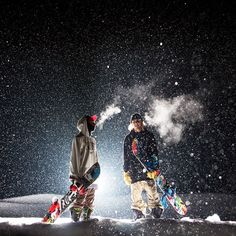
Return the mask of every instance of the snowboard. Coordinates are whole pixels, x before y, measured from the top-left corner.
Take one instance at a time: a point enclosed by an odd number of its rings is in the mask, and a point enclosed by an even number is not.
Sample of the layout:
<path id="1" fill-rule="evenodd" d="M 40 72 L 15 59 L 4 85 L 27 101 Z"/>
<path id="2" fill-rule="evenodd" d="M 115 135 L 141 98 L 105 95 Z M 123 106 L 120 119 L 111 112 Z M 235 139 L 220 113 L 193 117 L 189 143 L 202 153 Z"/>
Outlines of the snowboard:
<path id="1" fill-rule="evenodd" d="M 176 193 L 176 187 L 173 185 L 169 184 L 165 177 L 162 175 L 160 170 L 158 168 L 157 173 L 157 177 L 155 180 L 157 185 L 163 194 L 161 198 L 161 202 L 164 208 L 165 208 L 169 207 L 168 206 L 167 200 L 169 203 L 174 209 L 177 213 L 183 216 L 187 214 L 187 208 L 183 201 L 181 199 Z M 151 156 L 151 162 L 150 160 L 145 163 L 145 164 L 141 161 L 139 153 L 140 153 L 139 148 L 138 141 L 135 137 L 132 142 L 132 151 L 134 155 L 143 167 L 144 168 L 144 172 L 152 171 L 156 170 L 159 165 L 157 157 L 155 155 Z"/>
<path id="2" fill-rule="evenodd" d="M 168 207 L 167 200 L 170 204 L 179 215 L 184 216 L 187 214 L 187 208 L 183 201 L 181 199 L 176 193 L 176 188 L 175 186 L 168 183 L 168 182 L 163 175 L 162 176 L 160 172 L 156 180 L 156 183 L 159 188 L 163 194 L 161 198 L 161 202 L 164 208 L 166 208 Z"/>
<path id="3" fill-rule="evenodd" d="M 84 176 L 78 179 L 77 180 L 77 184 L 75 185 L 70 186 L 70 188 L 68 192 L 60 199 L 56 198 L 58 197 L 53 197 L 51 206 L 49 207 L 48 211 L 44 217 L 43 216 L 42 222 L 47 223 L 54 223 L 56 220 L 58 218 L 63 214 L 70 205 L 76 198 L 78 193 L 79 194 L 91 186 L 95 180 L 99 177 L 100 173 L 100 167 L 99 163 L 95 163 L 84 175 Z"/>

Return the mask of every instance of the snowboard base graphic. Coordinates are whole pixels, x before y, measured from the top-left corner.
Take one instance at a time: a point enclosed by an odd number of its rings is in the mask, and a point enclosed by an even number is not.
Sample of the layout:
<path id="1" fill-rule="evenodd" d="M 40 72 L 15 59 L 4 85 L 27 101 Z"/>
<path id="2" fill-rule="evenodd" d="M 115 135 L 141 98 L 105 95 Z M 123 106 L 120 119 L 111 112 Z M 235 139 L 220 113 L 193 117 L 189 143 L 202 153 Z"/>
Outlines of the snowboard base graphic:
<path id="1" fill-rule="evenodd" d="M 161 198 L 161 202 L 164 208 L 167 208 L 168 206 L 167 201 L 166 203 L 166 199 L 169 203 L 174 209 L 178 214 L 183 216 L 187 214 L 187 208 L 183 201 L 181 199 L 176 193 L 176 187 L 168 183 L 164 176 L 160 174 L 159 174 L 156 180 L 156 183 L 159 188 L 163 194 Z"/>

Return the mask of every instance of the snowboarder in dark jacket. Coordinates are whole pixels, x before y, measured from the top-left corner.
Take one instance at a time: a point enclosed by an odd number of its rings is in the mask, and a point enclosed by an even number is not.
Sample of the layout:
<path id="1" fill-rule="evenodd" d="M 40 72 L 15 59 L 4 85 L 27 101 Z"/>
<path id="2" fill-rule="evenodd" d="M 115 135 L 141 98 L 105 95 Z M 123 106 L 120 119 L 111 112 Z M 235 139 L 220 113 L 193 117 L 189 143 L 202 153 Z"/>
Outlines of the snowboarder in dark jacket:
<path id="1" fill-rule="evenodd" d="M 160 203 L 160 199 L 154 179 L 156 178 L 158 174 L 159 164 L 157 156 L 158 154 L 157 146 L 155 138 L 152 132 L 148 131 L 144 125 L 143 120 L 140 114 L 135 114 L 131 116 L 131 132 L 125 137 L 124 144 L 124 180 L 126 184 L 131 186 L 131 201 L 132 199 L 131 209 L 133 210 L 135 219 L 143 218 L 146 208 L 150 209 L 152 217 L 155 218 L 160 218 L 162 213 L 163 209 Z M 142 165 L 140 161 L 146 165 L 144 166 L 151 166 L 153 171 L 147 172 Z M 147 203 L 143 201 L 142 194 L 143 191 L 145 191 L 147 195 Z M 140 160 L 139 162 L 138 157 Z"/>

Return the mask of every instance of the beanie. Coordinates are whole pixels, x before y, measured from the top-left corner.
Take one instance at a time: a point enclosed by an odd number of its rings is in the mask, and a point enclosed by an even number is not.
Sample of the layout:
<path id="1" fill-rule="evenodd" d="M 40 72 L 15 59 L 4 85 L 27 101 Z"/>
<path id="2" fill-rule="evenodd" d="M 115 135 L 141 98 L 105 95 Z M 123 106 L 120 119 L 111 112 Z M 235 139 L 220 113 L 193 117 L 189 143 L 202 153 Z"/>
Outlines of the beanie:
<path id="1" fill-rule="evenodd" d="M 142 116 L 138 113 L 136 113 L 132 115 L 131 118 L 131 122 L 136 119 L 141 120 L 143 120 Z"/>

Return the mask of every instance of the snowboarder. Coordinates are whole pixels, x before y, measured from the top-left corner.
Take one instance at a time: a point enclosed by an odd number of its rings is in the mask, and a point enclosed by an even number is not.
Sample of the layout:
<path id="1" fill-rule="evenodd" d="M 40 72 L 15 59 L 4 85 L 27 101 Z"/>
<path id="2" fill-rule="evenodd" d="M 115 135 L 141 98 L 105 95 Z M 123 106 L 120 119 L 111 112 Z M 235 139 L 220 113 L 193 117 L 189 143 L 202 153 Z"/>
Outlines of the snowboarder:
<path id="1" fill-rule="evenodd" d="M 96 149 L 96 140 L 90 134 L 95 130 L 97 117 L 96 114 L 92 116 L 85 116 L 80 119 L 77 124 L 78 131 L 80 131 L 78 135 L 74 137 L 72 144 L 72 148 L 70 162 L 70 179 L 72 182 L 72 187 L 76 185 L 78 178 L 82 177 L 89 168 L 94 165 L 98 161 L 98 157 Z M 95 194 L 95 188 L 91 187 L 85 190 L 84 188 L 79 189 L 76 200 L 72 204 L 70 208 L 71 217 L 74 222 L 78 222 L 82 214 L 83 220 L 89 220 L 91 214 L 93 210 L 93 205 Z"/>
<path id="2" fill-rule="evenodd" d="M 150 213 L 153 218 L 160 218 L 163 211 L 163 208 L 160 202 L 160 199 L 154 179 L 158 176 L 159 163 L 157 157 L 158 153 L 156 141 L 154 136 L 152 132 L 148 131 L 144 125 L 142 116 L 137 113 L 131 116 L 130 127 L 131 125 L 131 132 L 125 137 L 124 144 L 124 165 L 123 167 L 124 171 L 123 175 L 125 183 L 129 186 L 131 186 L 131 208 L 134 214 L 134 220 L 145 217 L 144 213 L 147 208 L 150 209 Z M 141 161 L 149 166 L 151 164 L 154 171 L 146 172 L 141 164 L 138 160 L 136 155 L 138 155 Z M 147 195 L 147 203 L 143 200 L 142 195 L 143 190 Z"/>

